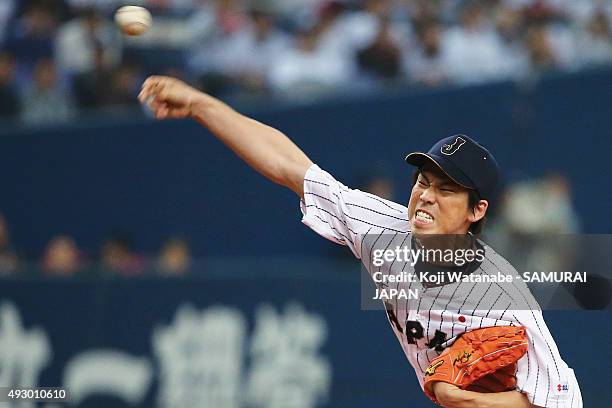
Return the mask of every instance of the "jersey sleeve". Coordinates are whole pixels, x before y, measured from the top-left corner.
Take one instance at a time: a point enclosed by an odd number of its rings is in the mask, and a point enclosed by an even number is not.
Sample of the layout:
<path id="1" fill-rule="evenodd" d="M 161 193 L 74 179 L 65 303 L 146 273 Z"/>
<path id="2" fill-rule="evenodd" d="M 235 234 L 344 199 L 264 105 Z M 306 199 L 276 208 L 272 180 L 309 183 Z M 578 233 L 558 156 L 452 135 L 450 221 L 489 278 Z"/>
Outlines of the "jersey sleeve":
<path id="1" fill-rule="evenodd" d="M 363 235 L 373 232 L 382 233 L 387 230 L 391 232 L 409 232 L 406 207 L 393 202 L 359 190 L 349 188 L 314 164 L 308 169 L 304 179 L 304 197 L 301 202 L 302 222 L 320 235 L 336 243 L 347 246 L 357 258 L 361 259 L 360 245 Z"/>

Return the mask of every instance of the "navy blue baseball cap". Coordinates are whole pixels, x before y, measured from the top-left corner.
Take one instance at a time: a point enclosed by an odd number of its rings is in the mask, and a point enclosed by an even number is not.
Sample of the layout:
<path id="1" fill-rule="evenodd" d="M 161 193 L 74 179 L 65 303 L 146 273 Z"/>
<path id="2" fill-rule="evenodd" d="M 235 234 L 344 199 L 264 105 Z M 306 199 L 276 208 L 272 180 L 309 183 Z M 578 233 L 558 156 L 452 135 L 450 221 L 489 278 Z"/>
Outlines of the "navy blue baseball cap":
<path id="1" fill-rule="evenodd" d="M 408 163 L 420 168 L 427 163 L 432 163 L 456 183 L 466 188 L 476 190 L 482 199 L 493 200 L 496 191 L 499 177 L 499 167 L 493 155 L 483 146 L 466 135 L 455 135 L 439 140 L 427 153 L 419 152 L 414 152 L 407 155 L 405 159 Z"/>

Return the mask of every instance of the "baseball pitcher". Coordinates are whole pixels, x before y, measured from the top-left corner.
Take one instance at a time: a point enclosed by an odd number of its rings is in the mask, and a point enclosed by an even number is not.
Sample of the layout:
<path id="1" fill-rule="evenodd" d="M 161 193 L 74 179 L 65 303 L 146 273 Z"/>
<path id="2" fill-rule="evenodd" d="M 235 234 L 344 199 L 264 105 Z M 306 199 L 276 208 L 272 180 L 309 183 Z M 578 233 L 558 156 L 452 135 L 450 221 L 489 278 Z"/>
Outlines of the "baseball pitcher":
<path id="1" fill-rule="evenodd" d="M 428 151 L 408 154 L 406 161 L 415 167 L 414 182 L 407 207 L 346 186 L 312 162 L 292 141 L 279 131 L 240 114 L 222 102 L 193 88 L 175 78 L 154 76 L 144 82 L 139 100 L 147 104 L 157 118 L 193 118 L 209 130 L 248 164 L 267 178 L 294 191 L 301 199 L 302 222 L 327 239 L 348 247 L 363 264 L 374 280 L 386 310 L 390 325 L 415 371 L 425 394 L 437 404 L 447 408 L 502 407 L 511 408 L 534 407 L 579 408 L 583 406 L 579 387 L 573 371 L 563 360 L 542 316 L 539 306 L 513 267 L 490 247 L 475 237 L 481 230 L 498 178 L 498 168 L 494 157 L 487 149 L 465 135 L 452 136 L 441 140 Z M 449 248 L 463 256 L 463 263 L 450 259 L 397 259 L 383 254 L 401 253 L 401 248 L 408 248 L 414 253 L 440 254 Z M 385 293 L 408 293 L 418 288 L 419 297 L 384 296 Z M 512 277 L 507 281 L 501 282 L 490 277 L 500 275 Z M 416 280 L 390 279 L 402 276 L 420 276 Z"/>

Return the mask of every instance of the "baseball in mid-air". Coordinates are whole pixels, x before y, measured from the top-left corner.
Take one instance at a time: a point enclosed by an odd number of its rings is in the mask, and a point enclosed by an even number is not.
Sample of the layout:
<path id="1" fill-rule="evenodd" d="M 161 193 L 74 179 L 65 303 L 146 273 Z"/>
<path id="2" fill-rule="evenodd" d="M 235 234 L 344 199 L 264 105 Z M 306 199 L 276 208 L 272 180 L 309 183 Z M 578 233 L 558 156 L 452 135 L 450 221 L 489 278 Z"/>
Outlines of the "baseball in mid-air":
<path id="1" fill-rule="evenodd" d="M 150 12 L 145 8 L 138 6 L 123 6 L 116 11 L 115 16 L 115 21 L 123 33 L 130 36 L 137 36 L 146 32 L 152 24 L 152 17 Z"/>

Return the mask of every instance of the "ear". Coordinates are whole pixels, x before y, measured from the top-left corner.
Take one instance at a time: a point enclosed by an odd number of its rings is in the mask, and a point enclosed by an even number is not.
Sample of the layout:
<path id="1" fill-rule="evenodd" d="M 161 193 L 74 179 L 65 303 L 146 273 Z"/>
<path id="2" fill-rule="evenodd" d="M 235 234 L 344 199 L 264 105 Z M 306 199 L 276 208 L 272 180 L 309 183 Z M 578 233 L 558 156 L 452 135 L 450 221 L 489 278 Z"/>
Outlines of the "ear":
<path id="1" fill-rule="evenodd" d="M 482 219 L 486 214 L 486 212 L 488 208 L 488 201 L 486 200 L 481 200 L 473 207 L 473 211 L 469 214 L 468 219 L 469 221 L 473 223 L 478 221 Z"/>

